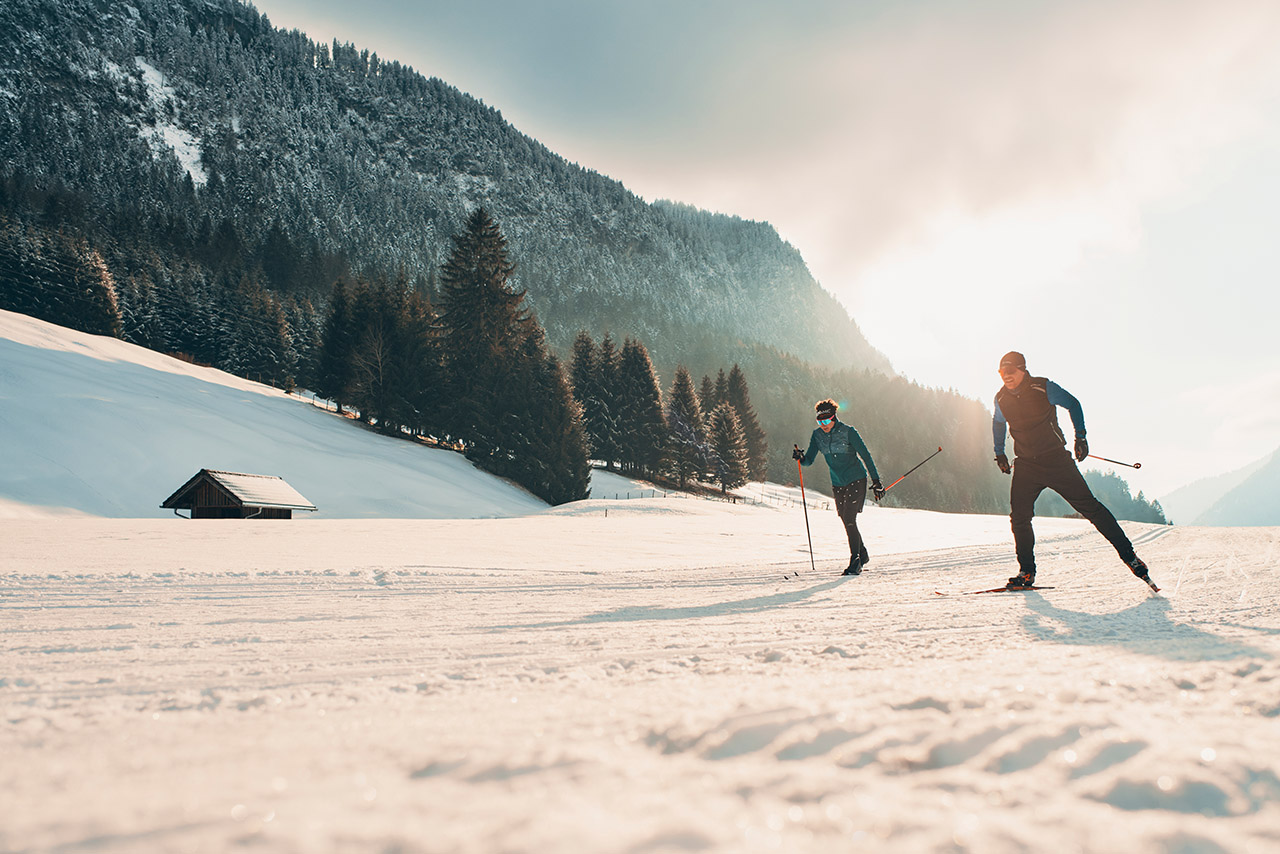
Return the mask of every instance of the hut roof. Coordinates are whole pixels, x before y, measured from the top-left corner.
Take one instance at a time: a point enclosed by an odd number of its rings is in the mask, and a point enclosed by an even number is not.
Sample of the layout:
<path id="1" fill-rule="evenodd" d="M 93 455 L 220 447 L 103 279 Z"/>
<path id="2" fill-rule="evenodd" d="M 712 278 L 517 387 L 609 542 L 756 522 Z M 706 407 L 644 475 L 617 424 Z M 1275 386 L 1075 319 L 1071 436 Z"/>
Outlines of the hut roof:
<path id="1" fill-rule="evenodd" d="M 243 507 L 284 508 L 314 511 L 318 509 L 279 476 L 239 473 L 202 469 L 163 503 L 160 507 L 185 509 L 191 506 L 190 493 L 203 480 L 209 480 L 224 491 Z"/>

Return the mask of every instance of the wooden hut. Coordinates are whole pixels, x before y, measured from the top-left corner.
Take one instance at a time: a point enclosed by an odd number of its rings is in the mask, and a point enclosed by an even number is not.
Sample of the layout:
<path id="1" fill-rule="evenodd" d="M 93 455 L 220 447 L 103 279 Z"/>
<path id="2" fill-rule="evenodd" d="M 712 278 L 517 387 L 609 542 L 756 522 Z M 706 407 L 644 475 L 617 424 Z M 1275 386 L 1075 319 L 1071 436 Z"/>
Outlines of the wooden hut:
<path id="1" fill-rule="evenodd" d="M 190 518 L 235 518 L 290 519 L 294 510 L 316 511 L 318 509 L 280 477 L 202 469 L 162 503 L 161 507 L 174 510 L 175 515 L 181 515 L 178 511 L 185 508 L 191 511 Z"/>

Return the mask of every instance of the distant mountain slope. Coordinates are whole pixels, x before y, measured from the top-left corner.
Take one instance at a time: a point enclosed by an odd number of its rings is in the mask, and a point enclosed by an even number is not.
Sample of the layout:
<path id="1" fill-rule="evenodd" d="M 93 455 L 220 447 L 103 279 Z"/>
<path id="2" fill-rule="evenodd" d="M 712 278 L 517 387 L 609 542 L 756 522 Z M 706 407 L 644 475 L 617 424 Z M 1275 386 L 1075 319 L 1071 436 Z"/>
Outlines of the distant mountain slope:
<path id="1" fill-rule="evenodd" d="M 1195 524 L 1222 526 L 1280 526 L 1280 450 L 1277 450 L 1242 482 L 1224 495 L 1195 520 Z"/>
<path id="2" fill-rule="evenodd" d="M 317 514 L 299 513 L 298 518 L 479 518 L 522 515 L 547 508 L 546 504 L 510 484 L 476 469 L 460 455 L 378 435 L 281 391 L 208 368 L 194 366 L 112 338 L 85 334 L 0 310 L 0 437 L 6 460 L 0 468 L 0 514 L 26 513 L 32 505 L 54 512 L 71 510 L 98 516 L 140 518 L 172 515 L 158 505 L 202 467 L 281 476 L 319 508 Z"/>
<path id="3" fill-rule="evenodd" d="M 907 480 L 887 499 L 892 505 L 995 513 L 1007 505 L 1007 483 L 990 462 L 989 413 L 981 403 L 898 378 L 839 303 L 812 278 L 799 253 L 769 226 L 670 202 L 647 203 L 611 179 L 568 162 L 506 123 L 497 111 L 439 80 L 345 44 L 314 44 L 301 33 L 279 31 L 251 6 L 237 0 L 8 0 L 0 6 L 0 288 L 19 280 L 38 292 L 52 268 L 63 280 L 36 297 L 60 300 L 86 269 L 100 282 L 114 281 L 125 338 L 163 352 L 180 352 L 241 375 L 312 386 L 323 310 L 334 282 L 349 274 L 407 284 L 433 294 L 440 266 L 468 214 L 483 203 L 509 240 L 517 276 L 558 354 L 565 357 L 578 330 L 643 340 L 667 388 L 679 362 L 697 378 L 741 365 L 770 444 L 769 477 L 784 482 L 797 474 L 786 449 L 813 430 L 812 403 L 830 395 L 857 407 L 857 424 L 883 472 L 904 472 L 939 445 L 947 448 L 924 476 Z M 811 472 L 810 488 L 829 489 L 826 470 Z M 39 316 L 63 317 L 0 301 L 0 305 Z"/>
<path id="4" fill-rule="evenodd" d="M 6 0 L 0 17 L 0 178 L 17 176 L 20 190 L 70 192 L 71 200 L 57 199 L 53 222 L 68 216 L 100 223 L 105 236 L 126 243 L 140 230 L 173 246 L 214 241 L 226 252 L 264 250 L 258 260 L 270 276 L 296 290 L 325 294 L 330 280 L 300 273 L 310 252 L 337 253 L 359 270 L 432 277 L 469 211 L 483 203 L 497 219 L 518 263 L 518 278 L 556 346 L 565 349 L 578 329 L 639 336 L 666 361 L 684 358 L 690 343 L 709 338 L 760 344 L 806 359 L 888 372 L 889 362 L 869 345 L 844 308 L 812 278 L 800 254 L 769 226 L 669 203 L 647 204 L 616 181 L 568 162 L 505 122 L 500 113 L 445 83 L 346 44 L 314 44 L 301 33 L 277 30 L 250 5 L 234 0 L 140 0 L 122 5 L 83 0 Z"/>
<path id="5" fill-rule="evenodd" d="M 1272 455 L 1268 455 L 1242 468 L 1214 477 L 1201 479 L 1178 489 L 1160 499 L 1160 504 L 1173 524 L 1201 524 L 1198 519 L 1221 499 L 1265 466 Z"/>

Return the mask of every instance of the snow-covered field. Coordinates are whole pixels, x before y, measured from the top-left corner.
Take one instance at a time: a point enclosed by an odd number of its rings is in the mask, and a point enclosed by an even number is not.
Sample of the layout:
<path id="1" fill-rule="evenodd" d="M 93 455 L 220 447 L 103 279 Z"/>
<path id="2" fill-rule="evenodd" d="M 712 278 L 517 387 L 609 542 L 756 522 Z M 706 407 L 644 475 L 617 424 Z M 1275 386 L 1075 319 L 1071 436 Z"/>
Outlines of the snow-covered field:
<path id="1" fill-rule="evenodd" d="M 823 514 L 818 573 L 809 572 L 799 511 L 648 498 L 641 502 L 593 502 L 517 519 L 286 522 L 82 519 L 0 522 L 0 722 L 0 849 L 11 851 L 605 851 L 1275 851 L 1280 844 L 1280 636 L 1275 529 L 1130 529 L 1169 597 L 1154 597 L 1126 572 L 1099 537 L 1068 521 L 1043 542 L 1042 593 L 939 597 L 932 592 L 991 585 L 1012 571 L 1008 543 L 918 550 L 911 529 L 968 521 L 980 533 L 1003 521 L 873 509 L 866 517 L 874 560 L 862 578 L 838 578 L 838 530 Z"/>
<path id="2" fill-rule="evenodd" d="M 26 393 L 61 399 L 69 432 L 83 416 L 60 355 L 102 360 L 56 347 L 39 359 L 0 362 L 5 452 L 0 491 L 9 508 L 0 530 L 0 851 L 698 852 L 961 851 L 1272 852 L 1280 849 L 1280 575 L 1276 568 L 1280 528 L 1163 528 L 1124 523 L 1166 595 L 1150 595 L 1085 522 L 1040 520 L 1041 593 L 935 596 L 997 584 L 1014 571 L 1007 519 L 870 508 L 863 520 L 873 561 L 861 578 L 839 577 L 847 553 L 833 511 L 810 509 L 818 571 L 811 571 L 799 505 L 737 505 L 678 498 L 608 499 L 517 512 L 479 473 L 459 467 L 457 494 L 493 495 L 493 518 L 318 518 L 276 522 L 52 515 L 87 500 L 82 487 L 33 505 L 17 494 L 56 441 L 35 431 L 12 432 Z M 71 453 L 63 463 L 81 483 L 94 484 L 92 459 Z M 115 391 L 83 406 L 97 412 L 131 400 Z M 309 408 L 282 395 L 259 410 Z M 599 495 L 627 485 L 603 475 Z M 151 389 L 141 369 L 129 373 L 138 389 Z M 389 441 L 341 424 L 364 442 Z"/>

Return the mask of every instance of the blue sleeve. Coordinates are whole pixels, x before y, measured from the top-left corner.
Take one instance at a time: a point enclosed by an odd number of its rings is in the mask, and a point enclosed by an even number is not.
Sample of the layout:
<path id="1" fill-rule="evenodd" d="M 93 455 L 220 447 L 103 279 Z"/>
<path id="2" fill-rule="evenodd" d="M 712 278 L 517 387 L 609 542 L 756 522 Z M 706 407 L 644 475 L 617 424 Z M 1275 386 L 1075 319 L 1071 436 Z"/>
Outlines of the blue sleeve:
<path id="1" fill-rule="evenodd" d="M 1069 413 L 1075 432 L 1076 438 L 1083 438 L 1087 435 L 1082 407 L 1076 398 L 1052 381 L 1047 381 L 1046 388 L 1049 403 L 1066 408 Z"/>
<path id="2" fill-rule="evenodd" d="M 994 403 L 994 412 L 992 422 L 993 442 L 995 454 L 1000 455 L 1005 453 L 1005 443 L 1007 432 L 1007 423 L 997 400 Z"/>
<path id="3" fill-rule="evenodd" d="M 811 465 L 814 461 L 818 452 L 816 431 L 811 436 L 810 442 L 801 464 L 805 466 Z"/>

